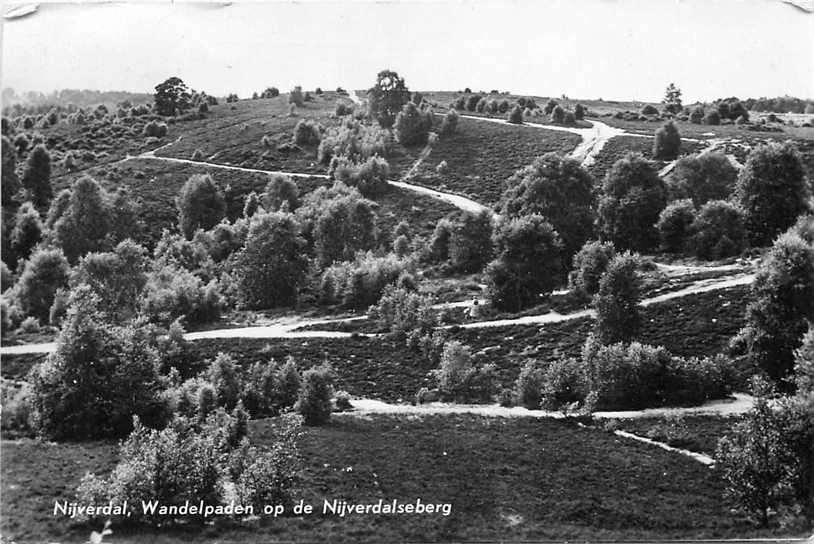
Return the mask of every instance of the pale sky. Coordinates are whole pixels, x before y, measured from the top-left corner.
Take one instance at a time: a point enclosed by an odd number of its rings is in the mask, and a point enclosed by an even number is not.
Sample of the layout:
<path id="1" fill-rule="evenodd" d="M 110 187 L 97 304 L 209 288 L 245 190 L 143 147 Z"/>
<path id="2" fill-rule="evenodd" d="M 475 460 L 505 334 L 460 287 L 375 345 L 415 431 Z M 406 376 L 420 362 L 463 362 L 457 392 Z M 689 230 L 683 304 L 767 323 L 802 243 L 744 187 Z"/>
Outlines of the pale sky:
<path id="1" fill-rule="evenodd" d="M 661 100 L 665 86 L 674 80 L 683 90 L 686 102 L 731 96 L 748 97 L 791 95 L 814 99 L 814 15 L 773 0 L 450 0 L 446 1 L 250 3 L 217 4 L 165 3 L 46 4 L 34 15 L 2 22 L 2 85 L 20 91 L 71 88 L 151 92 L 157 83 L 176 74 L 192 87 L 219 96 L 236 91 L 242 98 L 273 84 L 284 91 L 299 83 L 305 88 L 370 88 L 378 71 L 384 68 L 396 69 L 414 90 L 498 89 L 545 96 L 565 94 L 574 98 Z"/>

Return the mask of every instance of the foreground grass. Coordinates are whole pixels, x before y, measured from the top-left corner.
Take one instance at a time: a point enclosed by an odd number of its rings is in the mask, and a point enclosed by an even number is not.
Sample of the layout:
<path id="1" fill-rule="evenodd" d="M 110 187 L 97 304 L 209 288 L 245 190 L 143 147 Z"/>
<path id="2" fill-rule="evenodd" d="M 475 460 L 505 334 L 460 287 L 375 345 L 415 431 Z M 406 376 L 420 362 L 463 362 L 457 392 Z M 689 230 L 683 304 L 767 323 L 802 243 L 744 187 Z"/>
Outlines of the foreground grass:
<path id="1" fill-rule="evenodd" d="M 324 427 L 307 429 L 300 443 L 305 465 L 302 481 L 293 497 L 321 507 L 324 498 L 363 503 L 390 500 L 452 503 L 451 516 L 428 515 L 396 516 L 353 515 L 343 518 L 315 514 L 306 518 L 265 519 L 241 524 L 219 523 L 214 526 L 162 531 L 161 535 L 147 529 L 113 526 L 115 542 L 164 542 L 209 540 L 249 542 L 316 540 L 324 542 L 369 542 L 498 539 L 621 539 L 745 537 L 762 535 L 747 522 L 731 513 L 729 505 L 722 500 L 723 484 L 715 472 L 690 459 L 594 429 L 580 428 L 564 421 L 492 418 L 462 415 L 414 417 L 341 415 Z M 55 499 L 69 499 L 85 470 L 106 472 L 115 462 L 115 446 L 111 443 L 51 444 L 28 440 L 4 443 L 2 533 L 11 539 L 54 539 L 83 541 L 95 525 L 73 525 L 50 516 Z M 251 439 L 262 444 L 275 436 L 274 419 L 252 422 Z"/>

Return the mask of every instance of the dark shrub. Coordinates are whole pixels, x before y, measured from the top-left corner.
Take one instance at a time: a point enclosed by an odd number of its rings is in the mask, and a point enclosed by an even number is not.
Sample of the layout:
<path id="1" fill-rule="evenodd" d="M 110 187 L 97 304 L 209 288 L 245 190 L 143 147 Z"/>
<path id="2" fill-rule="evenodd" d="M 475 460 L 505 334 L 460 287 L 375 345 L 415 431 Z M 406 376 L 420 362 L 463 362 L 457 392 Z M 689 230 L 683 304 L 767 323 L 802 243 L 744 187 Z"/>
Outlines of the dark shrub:
<path id="1" fill-rule="evenodd" d="M 695 207 L 690 199 L 685 199 L 672 202 L 661 212 L 656 227 L 659 233 L 662 248 L 666 251 L 673 253 L 677 253 L 683 251 L 690 235 L 691 227 L 695 217 Z"/>
<path id="2" fill-rule="evenodd" d="M 560 235 L 564 246 L 564 266 L 579 249 L 593 234 L 593 225 L 595 221 L 595 211 L 594 178 L 576 160 L 564 157 L 556 153 L 548 153 L 535 159 L 533 163 L 519 170 L 506 182 L 507 188 L 501 197 L 500 206 L 501 214 L 511 218 L 533 214 L 538 214 L 546 218 Z"/>
<path id="3" fill-rule="evenodd" d="M 786 229 L 791 226 L 799 215 L 809 210 L 811 194 L 811 186 L 807 178 L 800 153 L 792 142 L 760 145 L 752 151 L 738 177 L 736 193 L 736 197 L 745 214 L 745 221 L 750 243 L 756 247 L 766 246 Z"/>
<path id="4" fill-rule="evenodd" d="M 208 230 L 218 224 L 225 215 L 226 207 L 223 194 L 220 190 L 211 176 L 207 174 L 194 174 L 185 183 L 176 199 L 176 206 L 178 210 L 179 228 L 187 239 L 191 239 L 194 233 L 198 229 Z"/>
<path id="5" fill-rule="evenodd" d="M 459 271 L 469 273 L 481 270 L 491 258 L 492 252 L 492 219 L 491 214 L 487 209 L 479 213 L 464 212 L 454 224 L 449 246 L 450 259 L 453 267 Z"/>
<path id="6" fill-rule="evenodd" d="M 653 248 L 658 240 L 658 233 L 655 227 L 661 211 L 666 205 L 666 187 L 650 162 L 640 155 L 630 153 L 616 162 L 606 176 L 602 188 L 598 212 L 598 226 L 603 239 L 612 241 L 617 248 L 645 251 Z"/>
<path id="7" fill-rule="evenodd" d="M 304 280 L 303 276 L 308 263 L 303 252 L 305 243 L 299 234 L 299 226 L 292 216 L 279 213 L 266 213 L 253 216 L 245 246 L 236 256 L 235 272 L 239 297 L 245 306 L 254 309 L 286 306 L 296 302 L 299 286 Z"/>
<path id="8" fill-rule="evenodd" d="M 656 131 L 653 152 L 654 158 L 664 160 L 673 160 L 677 158 L 681 147 L 681 139 L 677 128 L 673 122 L 669 121 L 662 127 Z"/>
<path id="9" fill-rule="evenodd" d="M 717 152 L 711 152 L 682 158 L 677 161 L 674 169 L 669 179 L 668 188 L 672 199 L 690 198 L 696 206 L 700 206 L 710 200 L 726 200 L 731 196 L 735 188 L 738 172 L 725 155 Z"/>
<path id="10" fill-rule="evenodd" d="M 544 382 L 545 368 L 539 361 L 533 360 L 528 360 L 521 369 L 515 384 L 515 397 L 518 404 L 528 409 L 533 410 L 540 408 L 541 396 L 541 392 Z"/>
<path id="11" fill-rule="evenodd" d="M 705 115 L 703 119 L 704 124 L 711 125 L 720 125 L 721 119 L 719 114 L 717 110 L 709 110 Z"/>
<path id="12" fill-rule="evenodd" d="M 743 353 L 750 364 L 763 370 L 771 378 L 785 387 L 790 385 L 782 382 L 792 370 L 794 362 L 794 351 L 800 347 L 802 338 L 808 327 L 808 321 L 814 318 L 814 245 L 793 231 L 778 237 L 771 249 L 760 262 L 752 288 L 746 314 L 746 324 L 732 343 L 733 351 L 739 354 Z"/>
<path id="13" fill-rule="evenodd" d="M 499 225 L 492 238 L 497 258 L 486 268 L 486 281 L 491 302 L 497 308 L 510 311 L 516 311 L 535 304 L 560 284 L 563 278 L 563 266 L 561 262 L 562 246 L 559 236 L 552 226 L 541 215 L 531 215 L 505 221 Z"/>
<path id="14" fill-rule="evenodd" d="M 34 251 L 29 260 L 25 262 L 22 272 L 12 291 L 12 297 L 16 305 L 25 316 L 31 316 L 39 319 L 42 323 L 46 323 L 57 291 L 68 286 L 69 272 L 69 265 L 61 250 L 40 248 Z"/>
<path id="15" fill-rule="evenodd" d="M 264 209 L 269 212 L 281 211 L 288 212 L 294 212 L 299 206 L 299 190 L 296 184 L 292 178 L 279 174 L 273 174 L 260 197 L 260 203 Z"/>
<path id="16" fill-rule="evenodd" d="M 454 109 L 450 109 L 444 117 L 442 123 L 440 131 L 441 134 L 446 135 L 455 133 L 457 131 L 457 127 L 459 115 Z"/>
<path id="17" fill-rule="evenodd" d="M 425 144 L 433 123 L 433 114 L 430 110 L 425 111 L 420 109 L 412 102 L 408 102 L 397 115 L 395 122 L 394 129 L 397 141 L 403 145 L 408 146 Z"/>
<path id="18" fill-rule="evenodd" d="M 714 200 L 706 203 L 697 213 L 691 227 L 692 236 L 690 244 L 695 255 L 702 259 L 720 259 L 740 254 L 746 246 L 746 234 L 743 217 L 743 212 L 733 203 L 721 200 Z"/>
<path id="19" fill-rule="evenodd" d="M 704 121 L 705 115 L 704 107 L 698 106 L 691 111 L 689 118 L 690 122 L 694 124 L 700 124 Z"/>
<path id="20" fill-rule="evenodd" d="M 641 109 L 641 114 L 644 115 L 658 115 L 659 112 L 657 108 L 652 105 L 648 104 Z"/>
<path id="21" fill-rule="evenodd" d="M 565 111 L 562 106 L 557 105 L 553 109 L 550 114 L 550 122 L 557 124 L 563 124 L 565 117 Z"/>
<path id="22" fill-rule="evenodd" d="M 322 425 L 329 421 L 331 413 L 331 400 L 333 393 L 334 371 L 328 364 L 308 369 L 302 374 L 302 382 L 297 402 L 295 406 L 296 411 L 303 416 L 305 425 Z"/>
<path id="23" fill-rule="evenodd" d="M 302 119 L 298 122 L 294 129 L 293 138 L 294 143 L 301 146 L 318 146 L 320 143 L 322 135 L 322 127 L 317 123 L 311 120 Z"/>
<path id="24" fill-rule="evenodd" d="M 343 157 L 335 157 L 330 163 L 329 174 L 332 178 L 343 183 L 348 186 L 357 188 L 362 195 L 367 198 L 374 198 L 386 192 L 389 188 L 388 177 L 390 172 L 387 160 L 374 155 L 362 163 L 356 163 Z"/>
<path id="25" fill-rule="evenodd" d="M 523 111 L 519 106 L 515 105 L 514 107 L 508 115 L 507 119 L 509 123 L 516 124 L 523 124 Z"/>
<path id="26" fill-rule="evenodd" d="M 304 97 L 301 86 L 295 86 L 289 93 L 288 102 L 298 107 L 302 107 L 304 104 Z"/>
<path id="27" fill-rule="evenodd" d="M 640 298 L 639 257 L 628 252 L 613 258 L 600 279 L 598 292 L 593 301 L 597 311 L 596 328 L 598 340 L 603 344 L 611 344 L 617 342 L 630 342 L 638 333 L 641 322 L 638 306 Z"/>
<path id="28" fill-rule="evenodd" d="M 590 241 L 585 243 L 578 253 L 573 257 L 573 268 L 569 274 L 568 281 L 569 288 L 584 297 L 589 297 L 598 293 L 600 280 L 610 262 L 616 255 L 615 248 L 611 242 Z"/>
<path id="29" fill-rule="evenodd" d="M 39 208 L 47 207 L 53 195 L 53 191 L 50 180 L 51 172 L 51 156 L 45 146 L 40 144 L 35 146 L 33 150 L 30 152 L 26 161 L 21 180 L 22 187 L 28 191 L 34 205 Z"/>

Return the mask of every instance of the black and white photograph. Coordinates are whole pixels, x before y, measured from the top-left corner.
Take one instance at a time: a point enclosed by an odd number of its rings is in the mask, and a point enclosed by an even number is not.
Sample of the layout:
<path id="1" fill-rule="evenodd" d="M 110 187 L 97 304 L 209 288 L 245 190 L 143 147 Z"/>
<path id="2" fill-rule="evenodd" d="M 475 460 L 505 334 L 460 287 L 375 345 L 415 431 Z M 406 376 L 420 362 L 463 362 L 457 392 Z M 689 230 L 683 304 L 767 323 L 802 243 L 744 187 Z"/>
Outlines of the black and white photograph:
<path id="1" fill-rule="evenodd" d="M 0 543 L 181 544 L 194 543 L 459 544 L 562 542 L 814 542 L 814 0 L 423 0 L 119 1 L 0 3 L 0 87 L 2 91 L 2 223 L 0 321 Z"/>

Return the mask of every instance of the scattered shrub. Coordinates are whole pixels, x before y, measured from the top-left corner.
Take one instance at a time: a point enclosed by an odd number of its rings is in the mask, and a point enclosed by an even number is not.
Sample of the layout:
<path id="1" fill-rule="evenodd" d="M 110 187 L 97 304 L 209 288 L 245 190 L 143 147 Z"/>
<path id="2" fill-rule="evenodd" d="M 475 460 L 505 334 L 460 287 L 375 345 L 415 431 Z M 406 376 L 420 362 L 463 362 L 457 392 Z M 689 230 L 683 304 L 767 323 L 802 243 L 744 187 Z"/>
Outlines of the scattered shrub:
<path id="1" fill-rule="evenodd" d="M 191 239 L 194 233 L 198 229 L 208 230 L 218 224 L 225 215 L 226 206 L 223 194 L 209 174 L 193 174 L 185 183 L 176 199 L 176 206 L 178 210 L 179 228 L 187 239 Z"/>
<path id="2" fill-rule="evenodd" d="M 406 269 L 406 264 L 394 255 L 375 256 L 370 252 L 357 254 L 355 261 L 336 263 L 322 273 L 320 291 L 324 302 L 338 303 L 344 306 L 360 309 L 368 307 L 379 300 L 386 286 L 395 282 Z"/>
<path id="3" fill-rule="evenodd" d="M 459 118 L 459 115 L 455 109 L 450 109 L 444 116 L 441 126 L 440 131 L 441 135 L 447 135 L 455 133 L 457 130 L 457 126 Z"/>
<path id="4" fill-rule="evenodd" d="M 449 254 L 451 263 L 454 268 L 462 272 L 475 272 L 481 270 L 491 258 L 492 252 L 492 218 L 489 211 L 485 210 L 479 213 L 464 212 L 454 224 L 449 243 Z"/>
<path id="5" fill-rule="evenodd" d="M 333 370 L 328 364 L 308 369 L 302 374 L 302 382 L 297 402 L 294 409 L 303 416 L 305 425 L 320 425 L 329 422 L 331 411 L 331 398 L 333 394 L 333 382 L 335 377 Z"/>
<path id="6" fill-rule="evenodd" d="M 390 172 L 388 162 L 380 157 L 374 156 L 361 163 L 357 163 L 345 157 L 335 157 L 330 163 L 329 174 L 332 178 L 343 183 L 348 186 L 357 188 L 362 195 L 367 198 L 373 198 L 382 194 L 389 188 L 388 177 Z"/>
<path id="7" fill-rule="evenodd" d="M 523 124 L 523 112 L 520 107 L 516 105 L 507 116 L 507 122 L 514 124 Z"/>
<path id="8" fill-rule="evenodd" d="M 428 136 L 433 124 L 433 115 L 431 111 L 419 109 L 413 102 L 407 102 L 397 116 L 395 122 L 394 129 L 397 141 L 405 146 L 422 145 L 426 143 Z"/>
<path id="9" fill-rule="evenodd" d="M 672 199 L 690 198 L 696 206 L 701 206 L 709 200 L 724 200 L 729 199 L 735 188 L 738 171 L 724 154 L 716 152 L 711 152 L 682 158 L 677 161 L 668 183 L 668 188 Z"/>

